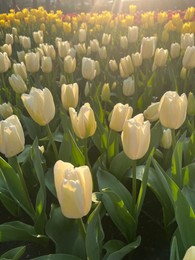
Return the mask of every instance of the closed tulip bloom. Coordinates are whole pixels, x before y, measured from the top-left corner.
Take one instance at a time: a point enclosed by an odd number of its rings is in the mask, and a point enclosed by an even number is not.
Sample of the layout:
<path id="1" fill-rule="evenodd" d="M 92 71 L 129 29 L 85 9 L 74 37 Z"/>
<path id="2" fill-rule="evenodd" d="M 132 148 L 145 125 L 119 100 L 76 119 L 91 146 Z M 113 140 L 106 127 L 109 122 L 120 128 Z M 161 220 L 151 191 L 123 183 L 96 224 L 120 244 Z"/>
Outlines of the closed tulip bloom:
<path id="1" fill-rule="evenodd" d="M 179 43 L 172 43 L 170 49 L 170 54 L 172 59 L 175 59 L 179 57 L 180 55 L 180 50 L 181 48 Z"/>
<path id="2" fill-rule="evenodd" d="M 27 87 L 24 81 L 20 75 L 18 74 L 12 74 L 8 79 L 11 86 L 14 91 L 19 94 L 25 93 L 27 89 Z"/>
<path id="3" fill-rule="evenodd" d="M 171 147 L 172 143 L 172 136 L 171 129 L 167 128 L 169 129 L 165 129 L 164 128 L 162 137 L 161 139 L 160 146 L 164 148 L 165 149 L 169 149 Z"/>
<path id="4" fill-rule="evenodd" d="M 28 79 L 27 78 L 26 66 L 25 65 L 22 61 L 21 63 L 14 63 L 13 66 L 14 73 L 20 75 L 23 79 L 24 80 Z"/>
<path id="5" fill-rule="evenodd" d="M 74 48 L 70 48 L 67 56 L 69 55 L 70 56 L 73 58 L 77 57 L 76 56 L 76 50 Z"/>
<path id="6" fill-rule="evenodd" d="M 85 43 L 81 44 L 80 43 L 74 46 L 76 50 L 76 53 L 79 55 L 85 55 L 86 53 L 86 47 Z"/>
<path id="7" fill-rule="evenodd" d="M 86 39 L 87 33 L 85 29 L 79 29 L 79 42 L 81 43 L 86 41 Z"/>
<path id="8" fill-rule="evenodd" d="M 17 50 L 17 55 L 19 62 L 24 62 L 25 60 L 25 52 L 23 51 L 18 52 Z"/>
<path id="9" fill-rule="evenodd" d="M 177 92 L 173 91 L 167 91 L 162 97 L 160 101 L 159 108 L 159 118 L 162 125 L 167 128 L 174 129 L 178 129 L 184 122 L 186 118 L 187 108 L 187 98 L 185 93 L 183 93 L 180 97 Z"/>
<path id="10" fill-rule="evenodd" d="M 22 94 L 21 98 L 26 109 L 34 121 L 40 125 L 43 126 L 47 124 L 54 118 L 55 112 L 55 107 L 53 98 L 51 93 L 49 89 L 45 88 L 43 90 L 32 87 L 29 94 Z"/>
<path id="11" fill-rule="evenodd" d="M 140 67 L 142 65 L 142 61 L 143 61 L 141 53 L 137 52 L 135 54 L 134 52 L 131 56 L 134 67 Z"/>
<path id="12" fill-rule="evenodd" d="M 194 260 L 195 258 L 195 246 L 191 246 L 190 249 L 189 247 L 185 254 L 183 260 Z"/>
<path id="13" fill-rule="evenodd" d="M 99 49 L 98 53 L 99 51 L 99 55 L 100 59 L 101 59 L 105 60 L 107 57 L 107 51 L 105 46 L 103 46 L 100 48 Z"/>
<path id="14" fill-rule="evenodd" d="M 123 126 L 125 121 L 130 119 L 132 116 L 133 112 L 133 108 L 127 104 L 124 105 L 120 103 L 117 103 L 114 107 L 112 112 L 109 127 L 113 130 L 119 132 L 121 132 L 123 130 Z"/>
<path id="15" fill-rule="evenodd" d="M 57 48 L 58 46 L 58 53 L 61 58 L 63 58 L 67 56 L 70 48 L 70 43 L 68 41 L 62 42 L 59 41 L 58 44 Z"/>
<path id="16" fill-rule="evenodd" d="M 184 33 L 186 34 L 181 34 L 181 49 L 185 51 L 189 45 L 190 47 L 194 46 L 194 33 Z"/>
<path id="17" fill-rule="evenodd" d="M 95 63 L 96 76 L 100 75 L 101 71 L 100 66 L 100 64 L 98 60 L 96 60 Z"/>
<path id="18" fill-rule="evenodd" d="M 51 57 L 52 60 L 55 60 L 56 58 L 56 51 L 53 45 L 45 44 L 41 44 L 39 45 L 42 50 L 43 50 L 44 54 L 43 56 Z"/>
<path id="19" fill-rule="evenodd" d="M 71 57 L 70 55 L 69 55 L 65 57 L 64 60 L 64 70 L 66 73 L 70 73 L 69 74 L 74 72 L 76 68 L 76 59 Z"/>
<path id="20" fill-rule="evenodd" d="M 155 52 L 153 67 L 153 70 L 159 67 L 164 67 L 166 64 L 168 56 L 168 50 L 161 48 L 157 48 Z"/>
<path id="21" fill-rule="evenodd" d="M 11 63 L 6 52 L 2 53 L 0 51 L 0 73 L 2 73 L 7 72 L 10 67 L 11 67 Z"/>
<path id="22" fill-rule="evenodd" d="M 25 50 L 26 48 L 26 50 L 31 48 L 31 41 L 30 37 L 23 36 L 19 36 L 19 39 L 20 43 Z"/>
<path id="23" fill-rule="evenodd" d="M 103 33 L 102 40 L 102 45 L 108 46 L 110 44 L 111 38 L 111 34 Z"/>
<path id="24" fill-rule="evenodd" d="M 141 45 L 141 49 L 140 51 L 143 59 L 149 59 L 153 57 L 155 51 L 156 45 L 156 38 L 154 37 L 143 37 Z"/>
<path id="25" fill-rule="evenodd" d="M 7 103 L 0 104 L 0 115 L 5 119 L 9 117 L 13 114 L 13 110 L 11 105 L 9 102 Z"/>
<path id="26" fill-rule="evenodd" d="M 85 85 L 84 93 L 86 97 L 89 96 L 90 90 L 92 86 L 92 85 L 88 80 Z"/>
<path id="27" fill-rule="evenodd" d="M 118 69 L 118 65 L 116 61 L 117 60 L 110 60 L 109 63 L 109 67 L 112 72 L 116 72 Z"/>
<path id="28" fill-rule="evenodd" d="M 23 129 L 19 120 L 17 116 L 16 115 L 12 115 L 5 120 L 0 121 L 0 152 L 4 154 L 6 158 L 9 158 L 15 156 L 21 152 L 23 151 L 25 142 L 24 134 Z"/>
<path id="29" fill-rule="evenodd" d="M 120 39 L 120 47 L 123 49 L 127 49 L 128 47 L 128 40 L 126 36 L 121 36 Z"/>
<path id="30" fill-rule="evenodd" d="M 61 87 L 61 100 L 64 108 L 67 110 L 71 107 L 76 108 L 76 107 L 78 103 L 79 92 L 79 88 L 77 83 L 73 83 L 75 84 L 63 84 Z"/>
<path id="31" fill-rule="evenodd" d="M 150 125 L 149 121 L 144 121 L 144 119 L 143 114 L 139 114 L 133 118 L 126 120 L 124 124 L 123 129 L 121 136 L 122 143 L 125 154 L 132 160 L 136 160 L 141 158 L 145 155 L 148 150 L 150 142 Z"/>
<path id="32" fill-rule="evenodd" d="M 148 107 L 146 110 L 144 110 L 143 114 L 145 119 L 149 120 L 151 122 L 157 121 L 159 118 L 159 112 L 158 110 L 160 102 L 155 102 L 157 103 L 153 103 L 149 106 Z"/>
<path id="33" fill-rule="evenodd" d="M 190 116 L 195 116 L 195 97 L 191 91 L 188 95 L 188 101 L 187 110 L 187 114 Z"/>
<path id="34" fill-rule="evenodd" d="M 36 53 L 30 52 L 32 53 L 27 53 L 25 56 L 25 62 L 27 71 L 33 73 L 38 72 L 40 67 L 40 62 L 39 55 L 40 54 Z"/>
<path id="35" fill-rule="evenodd" d="M 139 30 L 138 26 L 131 26 L 133 27 L 128 27 L 128 39 L 129 43 L 133 43 L 137 42 L 138 38 Z"/>
<path id="36" fill-rule="evenodd" d="M 78 114 L 78 115 L 74 108 L 69 108 L 69 112 L 72 126 L 75 133 L 79 138 L 83 139 L 93 135 L 95 133 L 97 125 L 97 122 L 96 124 L 94 113 L 89 103 L 85 103 L 81 108 Z"/>
<path id="37" fill-rule="evenodd" d="M 82 74 L 83 78 L 84 78 L 88 80 L 93 80 L 95 77 L 96 76 L 95 61 L 89 58 L 83 57 L 82 62 Z"/>
<path id="38" fill-rule="evenodd" d="M 33 32 L 33 38 L 36 44 L 40 44 L 43 43 L 43 32 L 41 31 L 37 31 L 39 32 Z"/>
<path id="39" fill-rule="evenodd" d="M 133 78 L 131 77 L 129 77 L 123 81 L 123 86 L 122 91 L 123 89 L 123 95 L 126 96 L 132 96 L 135 92 L 135 82 Z"/>
<path id="40" fill-rule="evenodd" d="M 52 72 L 52 68 L 53 66 L 51 57 L 49 57 L 43 56 L 41 60 L 41 68 L 44 73 L 48 73 Z"/>
<path id="41" fill-rule="evenodd" d="M 191 69 L 195 67 L 195 46 L 190 47 L 189 45 L 185 51 L 182 62 L 184 68 L 189 69 Z"/>
<path id="42" fill-rule="evenodd" d="M 186 79 L 187 69 L 183 67 L 182 68 L 180 72 L 180 78 L 184 80 Z"/>
<path id="43" fill-rule="evenodd" d="M 86 54 L 88 58 L 91 54 L 92 53 L 90 45 L 89 47 L 88 45 L 86 53 Z"/>
<path id="44" fill-rule="evenodd" d="M 54 168 L 54 182 L 58 200 L 61 208 L 62 213 L 65 217 L 75 219 L 81 218 L 89 213 L 91 207 L 92 201 L 92 180 L 91 173 L 88 166 L 75 167 L 70 163 L 59 160 L 55 163 Z"/>
<path id="45" fill-rule="evenodd" d="M 12 27 L 12 35 L 15 36 L 18 34 L 17 29 L 16 27 Z"/>
<path id="46" fill-rule="evenodd" d="M 1 50 L 2 52 L 6 52 L 8 56 L 11 56 L 12 54 L 12 45 L 10 44 L 3 44 L 5 45 L 1 46 Z"/>
<path id="47" fill-rule="evenodd" d="M 105 102 L 108 102 L 110 99 L 110 88 L 109 83 L 105 83 L 102 88 L 101 96 L 101 100 Z"/>
<path id="48" fill-rule="evenodd" d="M 11 44 L 11 46 L 14 42 L 13 34 L 6 33 L 5 42 L 7 44 Z"/>
<path id="49" fill-rule="evenodd" d="M 120 59 L 119 67 L 120 75 L 123 78 L 130 76 L 133 73 L 134 69 L 133 65 L 130 55 L 129 55 L 125 57 Z"/>

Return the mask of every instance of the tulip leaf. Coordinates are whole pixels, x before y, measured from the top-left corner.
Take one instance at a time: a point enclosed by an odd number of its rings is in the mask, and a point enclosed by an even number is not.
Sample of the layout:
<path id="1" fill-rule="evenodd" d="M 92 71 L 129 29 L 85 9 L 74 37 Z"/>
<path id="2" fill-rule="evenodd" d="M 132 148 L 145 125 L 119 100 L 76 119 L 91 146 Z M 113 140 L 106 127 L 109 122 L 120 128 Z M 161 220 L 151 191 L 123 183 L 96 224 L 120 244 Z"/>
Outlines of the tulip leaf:
<path id="1" fill-rule="evenodd" d="M 48 189 L 54 196 L 55 197 L 57 197 L 54 183 L 54 179 L 53 168 L 52 168 L 48 169 L 48 170 L 45 175 L 45 184 Z"/>
<path id="2" fill-rule="evenodd" d="M 174 235 L 171 245 L 170 260 L 180 260 L 181 259 L 179 255 L 178 247 L 177 243 L 177 239 Z"/>
<path id="3" fill-rule="evenodd" d="M 190 188 L 195 189 L 195 173 L 194 175 L 195 169 L 195 163 L 193 163 L 186 166 L 187 167 L 182 168 L 183 184 L 183 186 L 188 185 Z"/>
<path id="4" fill-rule="evenodd" d="M 2 259 L 8 259 L 17 260 L 21 259 L 21 258 L 24 253 L 26 249 L 26 246 L 19 246 L 21 247 L 14 248 L 6 252 L 2 255 L 0 257 Z"/>
<path id="5" fill-rule="evenodd" d="M 187 165 L 194 161 L 195 159 L 195 133 L 191 133 L 193 134 L 189 137 L 191 138 L 186 138 L 186 141 L 184 143 L 184 161 L 186 165 Z"/>
<path id="6" fill-rule="evenodd" d="M 89 259 L 93 259 L 100 260 L 102 259 L 101 252 L 102 254 L 102 243 L 104 238 L 104 234 L 101 223 L 100 214 L 101 207 L 101 203 L 99 203 L 95 209 L 91 214 L 88 219 L 88 223 L 86 231 L 86 244 L 87 256 Z"/>
<path id="7" fill-rule="evenodd" d="M 117 155 L 119 151 L 119 141 L 120 135 L 116 132 L 112 130 L 110 130 L 108 136 L 108 146 L 107 151 L 108 159 L 109 163 L 111 161 L 113 157 Z"/>
<path id="8" fill-rule="evenodd" d="M 71 162 L 72 164 L 77 166 L 81 166 L 85 165 L 85 157 L 80 149 L 77 144 L 71 132 L 69 130 L 69 135 L 71 146 L 71 156 L 72 154 Z"/>
<path id="9" fill-rule="evenodd" d="M 15 199 L 27 214 L 33 219 L 34 219 L 34 210 L 32 206 L 31 202 L 29 198 L 29 195 L 22 182 L 19 176 L 9 164 L 1 157 L 0 158 L 0 170 L 6 182 L 6 184 L 11 195 L 12 195 L 13 199 Z"/>
<path id="10" fill-rule="evenodd" d="M 0 200 L 4 206 L 13 216 L 17 216 L 19 211 L 19 207 L 16 201 L 15 202 L 11 196 L 10 196 L 9 192 L 5 189 L 0 188 Z"/>
<path id="11" fill-rule="evenodd" d="M 22 121 L 25 126 L 25 127 L 27 130 L 29 137 L 33 140 L 37 137 L 45 136 L 43 134 L 43 128 L 36 123 L 30 118 L 23 115 L 21 117 Z"/>
<path id="12" fill-rule="evenodd" d="M 139 235 L 136 240 L 133 242 L 126 245 L 123 242 L 114 240 L 110 241 L 108 241 L 104 247 L 105 248 L 107 252 L 106 257 L 105 259 L 110 260 L 116 260 L 114 259 L 120 260 L 124 259 L 124 257 L 139 246 L 141 242 L 141 238 Z"/>
<path id="13" fill-rule="evenodd" d="M 80 258 L 72 255 L 64 254 L 50 254 L 48 255 L 41 256 L 39 257 L 33 258 L 33 260 L 83 260 Z"/>
<path id="14" fill-rule="evenodd" d="M 51 217 L 49 220 L 46 225 L 46 233 L 51 240 L 55 243 L 56 249 L 56 253 L 59 254 L 63 253 L 66 254 L 74 255 L 83 258 L 81 259 L 86 259 L 85 244 L 85 242 L 81 227 L 80 220 L 70 219 L 67 218 L 62 215 L 61 209 L 59 206 L 58 208 L 54 208 L 51 213 Z"/>

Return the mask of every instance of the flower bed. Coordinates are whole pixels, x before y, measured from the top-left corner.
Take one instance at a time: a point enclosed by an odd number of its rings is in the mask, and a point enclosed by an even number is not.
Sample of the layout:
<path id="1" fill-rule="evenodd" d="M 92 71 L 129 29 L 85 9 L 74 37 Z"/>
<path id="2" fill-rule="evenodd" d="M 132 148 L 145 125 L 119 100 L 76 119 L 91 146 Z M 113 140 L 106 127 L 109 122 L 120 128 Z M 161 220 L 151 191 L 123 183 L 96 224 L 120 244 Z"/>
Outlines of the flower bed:
<path id="1" fill-rule="evenodd" d="M 195 25 L 195 8 L 191 7 L 185 11 L 163 12 L 136 12 L 136 6 L 129 6 L 129 14 L 115 14 L 105 11 L 101 13 L 86 13 L 63 15 L 61 11 L 47 13 L 43 8 L 0 14 L 0 153 L 0 181 L 1 221 L 0 226 L 1 258 L 12 259 L 95 259 L 184 259 L 193 259 L 194 252 L 195 212 L 194 196 L 195 188 L 194 170 L 195 152 L 195 134 L 194 127 L 195 105 L 195 87 L 194 83 L 195 53 L 194 39 Z"/>

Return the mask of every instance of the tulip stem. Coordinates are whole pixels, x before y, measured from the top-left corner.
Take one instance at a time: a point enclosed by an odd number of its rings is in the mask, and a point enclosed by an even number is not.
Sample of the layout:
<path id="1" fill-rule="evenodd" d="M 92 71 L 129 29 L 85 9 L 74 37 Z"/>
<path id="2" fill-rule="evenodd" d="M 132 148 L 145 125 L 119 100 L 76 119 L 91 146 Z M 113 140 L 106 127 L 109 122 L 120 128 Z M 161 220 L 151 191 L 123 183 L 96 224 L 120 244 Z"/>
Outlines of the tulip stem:
<path id="1" fill-rule="evenodd" d="M 49 139 L 51 143 L 55 156 L 55 159 L 58 160 L 58 153 L 56 145 L 54 141 L 54 140 L 51 130 L 49 126 L 49 124 L 46 125 L 46 126 L 48 134 Z"/>
<path id="2" fill-rule="evenodd" d="M 78 219 L 79 223 L 82 236 L 85 238 L 86 234 L 86 229 L 82 218 Z"/>
<path id="3" fill-rule="evenodd" d="M 176 142 L 175 129 L 171 129 L 172 137 L 172 146 L 173 152 L 176 144 Z"/>
<path id="4" fill-rule="evenodd" d="M 84 149 L 85 163 L 87 165 L 91 168 L 89 161 L 88 154 L 88 140 L 86 137 L 84 140 Z"/>
<path id="5" fill-rule="evenodd" d="M 136 192 L 137 194 L 136 187 L 136 160 L 133 160 L 132 170 L 133 172 L 132 187 L 132 191 L 133 201 L 134 203 L 132 204 L 136 205 L 136 194 L 137 196 Z"/>

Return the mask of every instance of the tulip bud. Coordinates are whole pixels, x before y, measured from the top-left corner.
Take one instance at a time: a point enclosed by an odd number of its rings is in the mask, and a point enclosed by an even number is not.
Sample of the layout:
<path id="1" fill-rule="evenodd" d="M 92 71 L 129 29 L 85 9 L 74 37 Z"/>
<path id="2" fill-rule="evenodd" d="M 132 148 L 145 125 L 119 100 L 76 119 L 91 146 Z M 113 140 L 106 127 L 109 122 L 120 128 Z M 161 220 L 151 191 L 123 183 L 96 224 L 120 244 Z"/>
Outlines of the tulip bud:
<path id="1" fill-rule="evenodd" d="M 138 26 L 131 26 L 133 27 L 128 27 L 128 39 L 129 43 L 133 43 L 137 42 L 138 38 L 139 30 Z"/>
<path id="2" fill-rule="evenodd" d="M 155 52 L 153 67 L 153 71 L 154 70 L 159 67 L 164 67 L 166 64 L 168 56 L 168 50 L 166 50 L 162 48 L 157 48 Z"/>
<path id="3" fill-rule="evenodd" d="M 195 246 L 190 246 L 192 247 L 188 248 L 188 250 L 187 250 L 183 259 L 184 260 L 191 260 L 195 259 Z"/>
<path id="4" fill-rule="evenodd" d="M 13 74 L 8 78 L 10 84 L 12 88 L 16 93 L 21 94 L 25 92 L 26 92 L 27 88 L 27 87 L 24 81 L 20 75 L 18 73 L 17 75 Z"/>
<path id="5" fill-rule="evenodd" d="M 172 43 L 171 46 L 170 50 L 170 54 L 172 59 L 178 58 L 180 55 L 180 44 L 178 43 Z"/>
<path id="6" fill-rule="evenodd" d="M 191 46 L 188 46 L 185 51 L 182 62 L 184 68 L 189 69 L 191 69 L 195 67 L 195 46 L 189 47 Z"/>
<path id="7" fill-rule="evenodd" d="M 37 72 L 39 71 L 40 63 L 39 58 L 39 54 L 37 53 L 30 52 L 32 53 L 27 53 L 25 56 L 25 62 L 27 71 L 32 73 Z"/>
<path id="8" fill-rule="evenodd" d="M 79 29 L 79 42 L 81 43 L 86 41 L 86 39 L 87 33 L 85 29 Z"/>
<path id="9" fill-rule="evenodd" d="M 17 29 L 18 28 L 12 27 L 12 34 L 11 37 L 12 35 L 15 36 L 18 34 Z"/>
<path id="10" fill-rule="evenodd" d="M 71 57 L 70 55 L 69 55 L 65 57 L 64 60 L 64 70 L 66 73 L 70 73 L 69 74 L 74 72 L 76 68 L 76 59 Z"/>
<path id="11" fill-rule="evenodd" d="M 165 129 L 164 128 L 163 133 L 161 140 L 160 146 L 164 148 L 165 149 L 169 149 L 171 147 L 172 143 L 172 134 L 170 129 L 168 128 L 169 129 Z"/>
<path id="12" fill-rule="evenodd" d="M 128 47 L 128 40 L 126 36 L 121 36 L 120 39 L 120 47 L 123 49 L 127 49 Z"/>
<path id="13" fill-rule="evenodd" d="M 23 51 L 18 52 L 17 50 L 17 55 L 19 62 L 24 62 L 25 60 L 25 52 Z"/>
<path id="14" fill-rule="evenodd" d="M 101 96 L 101 100 L 105 102 L 108 102 L 110 99 L 110 88 L 109 83 L 105 83 L 102 88 Z"/>
<path id="15" fill-rule="evenodd" d="M 76 50 L 74 48 L 70 48 L 68 52 L 68 53 L 67 57 L 68 55 L 71 56 L 73 58 L 77 57 L 76 56 Z"/>
<path id="16" fill-rule="evenodd" d="M 92 53 L 93 52 L 98 52 L 99 48 L 99 43 L 97 39 L 92 39 L 94 40 L 90 40 L 90 45 Z"/>
<path id="17" fill-rule="evenodd" d="M 167 91 L 161 98 L 159 106 L 159 118 L 162 125 L 167 128 L 174 129 L 178 129 L 184 122 L 186 118 L 187 108 L 187 98 L 185 93 L 184 93 L 180 96 L 174 91 Z"/>
<path id="18" fill-rule="evenodd" d="M 190 116 L 195 116 L 195 97 L 191 91 L 188 95 L 188 101 L 187 110 L 187 114 Z"/>
<path id="19" fill-rule="evenodd" d="M 132 160 L 136 160 L 142 158 L 146 153 L 149 147 L 150 141 L 150 125 L 149 121 L 144 121 L 144 119 L 143 114 L 138 114 L 138 115 L 124 122 L 123 130 L 121 136 L 122 143 L 123 149 L 126 155 Z"/>
<path id="20" fill-rule="evenodd" d="M 52 61 L 51 57 L 49 57 L 43 56 L 41 62 L 41 68 L 44 73 L 48 73 L 52 72 Z"/>
<path id="21" fill-rule="evenodd" d="M 63 58 L 67 56 L 70 48 L 70 43 L 68 41 L 62 42 L 59 41 L 58 44 L 57 48 L 58 46 L 58 53 L 61 58 Z"/>
<path id="22" fill-rule="evenodd" d="M 28 79 L 27 78 L 26 66 L 25 65 L 22 61 L 21 63 L 17 63 L 13 64 L 13 67 L 14 73 L 20 75 L 23 79 L 24 80 Z"/>
<path id="23" fill-rule="evenodd" d="M 123 95 L 126 96 L 132 96 L 135 92 L 135 82 L 133 78 L 131 77 L 129 77 L 123 81 Z"/>
<path id="24" fill-rule="evenodd" d="M 89 96 L 90 90 L 92 86 L 92 84 L 87 81 L 85 85 L 84 93 L 86 97 Z"/>
<path id="25" fill-rule="evenodd" d="M 100 48 L 99 49 L 98 53 L 99 51 L 99 55 L 100 59 L 101 59 L 105 60 L 107 57 L 107 51 L 105 46 L 104 46 Z"/>
<path id="26" fill-rule="evenodd" d="M 109 63 L 109 67 L 112 72 L 116 72 L 118 69 L 118 65 L 116 61 L 117 60 L 110 60 Z"/>
<path id="27" fill-rule="evenodd" d="M 25 142 L 24 133 L 20 122 L 17 116 L 16 115 L 12 115 L 5 120 L 0 121 L 0 152 L 4 154 L 6 158 L 9 158 L 15 156 L 21 152 L 23 151 Z"/>
<path id="28" fill-rule="evenodd" d="M 53 98 L 51 93 L 49 89 L 45 88 L 43 90 L 32 87 L 29 94 L 22 94 L 21 98 L 26 109 L 34 121 L 40 125 L 43 126 L 47 124 L 54 118 L 55 114 L 55 107 Z"/>
<path id="29" fill-rule="evenodd" d="M 180 78 L 184 80 L 186 79 L 187 69 L 183 67 L 182 68 L 180 72 Z"/>
<path id="30" fill-rule="evenodd" d="M 78 104 L 79 88 L 77 83 L 73 83 L 75 84 L 67 84 L 69 85 L 63 84 L 61 87 L 61 100 L 64 108 L 67 110 L 71 107 L 76 108 L 77 104 Z"/>
<path id="31" fill-rule="evenodd" d="M 58 37 L 56 37 L 55 40 L 55 47 L 58 48 L 58 42 L 62 42 L 62 38 Z"/>
<path id="32" fill-rule="evenodd" d="M 10 44 L 3 44 L 5 45 L 1 46 L 1 50 L 2 52 L 6 52 L 8 56 L 11 56 L 12 54 L 12 45 Z"/>
<path id="33" fill-rule="evenodd" d="M 31 41 L 30 37 L 23 36 L 19 36 L 19 39 L 20 43 L 24 49 L 30 49 L 31 47 Z"/>
<path id="34" fill-rule="evenodd" d="M 100 69 L 100 64 L 98 60 L 96 60 L 95 63 L 96 76 L 100 75 L 101 70 Z"/>
<path id="35" fill-rule="evenodd" d="M 59 160 L 55 163 L 54 168 L 54 182 L 57 195 L 61 209 L 63 215 L 68 218 L 76 219 L 81 218 L 86 215 L 87 215 L 90 210 L 92 201 L 92 180 L 91 173 L 88 166 L 75 167 L 70 163 Z"/>
<path id="36" fill-rule="evenodd" d="M 149 59 L 153 57 L 156 47 L 156 38 L 154 37 L 143 37 L 141 45 L 141 52 L 140 50 L 143 59 Z"/>
<path id="37" fill-rule="evenodd" d="M 83 78 L 87 79 L 88 80 L 93 80 L 95 77 L 96 76 L 95 61 L 89 58 L 83 57 L 82 60 L 82 74 Z"/>
<path id="38" fill-rule="evenodd" d="M 135 53 L 134 53 L 131 55 L 132 59 L 132 60 L 134 67 L 140 67 L 142 64 L 142 60 L 143 62 L 141 53 L 137 52 Z"/>
<path id="39" fill-rule="evenodd" d="M 120 59 L 119 68 L 120 72 L 120 76 L 123 78 L 127 77 L 131 75 L 133 73 L 134 69 L 130 55 L 129 55 L 125 57 Z"/>
<path id="40" fill-rule="evenodd" d="M 87 52 L 86 53 L 88 58 L 90 56 L 92 51 L 91 52 L 91 47 L 89 45 L 87 48 Z"/>
<path id="41" fill-rule="evenodd" d="M 44 53 L 43 56 L 46 55 L 44 56 L 51 57 L 52 60 L 55 60 L 56 58 L 56 53 L 55 49 L 53 45 L 44 44 L 40 44 L 40 46 Z"/>
<path id="42" fill-rule="evenodd" d="M 11 45 L 14 43 L 14 39 L 12 34 L 6 33 L 5 40 L 5 44 L 9 44 L 7 45 L 11 44 Z"/>
<path id="43" fill-rule="evenodd" d="M 130 119 L 132 116 L 133 112 L 133 108 L 127 104 L 126 105 L 120 104 L 122 103 L 117 103 L 114 107 L 112 112 L 109 127 L 113 130 L 119 132 L 121 132 L 123 130 L 123 126 L 125 121 Z"/>
<path id="44" fill-rule="evenodd" d="M 85 103 L 81 108 L 78 114 L 78 115 L 74 108 L 69 108 L 69 112 L 72 126 L 76 136 L 82 139 L 86 138 L 93 135 L 95 133 L 97 125 L 94 114 L 93 110 L 91 108 L 89 103 Z"/>
<path id="45" fill-rule="evenodd" d="M 181 49 L 185 51 L 189 45 L 190 47 L 194 46 L 194 33 L 184 33 L 186 34 L 181 34 Z"/>
<path id="46" fill-rule="evenodd" d="M 33 32 L 33 38 L 36 44 L 44 43 L 43 42 L 43 32 L 41 31 L 37 31 L 39 32 Z"/>
<path id="47" fill-rule="evenodd" d="M 0 73 L 2 73 L 7 72 L 10 67 L 11 67 L 11 63 L 6 52 L 2 53 L 0 51 Z"/>
<path id="48" fill-rule="evenodd" d="M 7 103 L 0 104 L 0 115 L 5 119 L 12 115 L 13 114 L 13 110 L 11 105 L 9 102 Z"/>
<path id="49" fill-rule="evenodd" d="M 155 102 L 157 103 L 153 103 L 149 106 L 148 107 L 144 112 L 143 114 L 145 119 L 149 120 L 151 122 L 157 121 L 159 118 L 159 111 L 158 113 L 159 103 L 161 102 Z"/>
<path id="50" fill-rule="evenodd" d="M 86 53 L 86 46 L 84 42 L 83 44 L 79 44 L 74 46 L 78 55 L 85 55 Z"/>
<path id="51" fill-rule="evenodd" d="M 111 34 L 103 33 L 102 40 L 102 45 L 108 46 L 110 44 L 111 38 Z"/>

